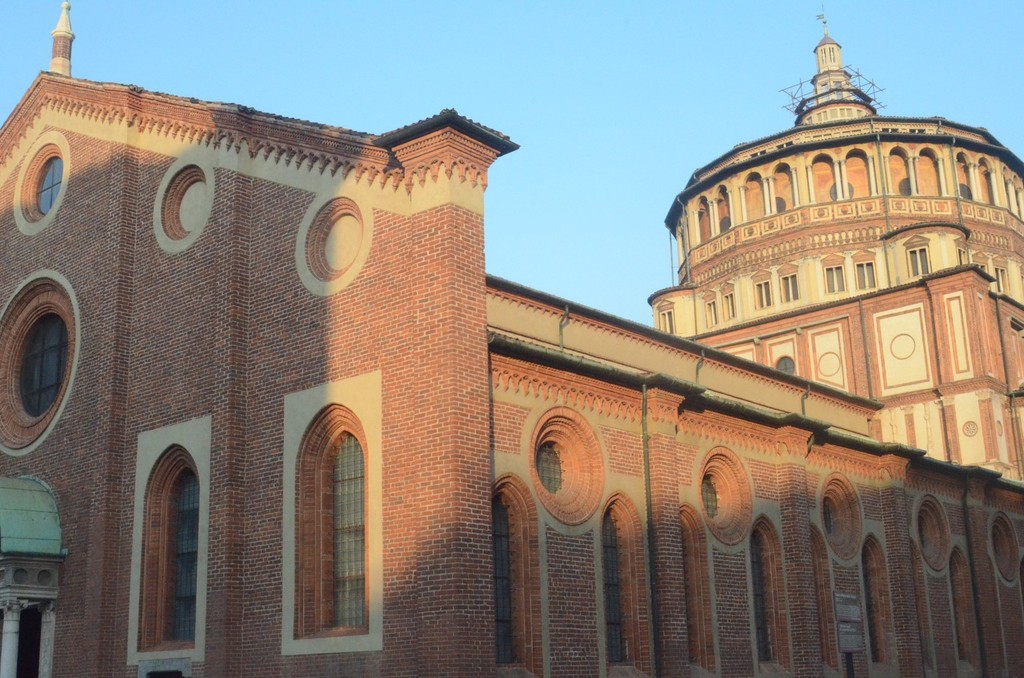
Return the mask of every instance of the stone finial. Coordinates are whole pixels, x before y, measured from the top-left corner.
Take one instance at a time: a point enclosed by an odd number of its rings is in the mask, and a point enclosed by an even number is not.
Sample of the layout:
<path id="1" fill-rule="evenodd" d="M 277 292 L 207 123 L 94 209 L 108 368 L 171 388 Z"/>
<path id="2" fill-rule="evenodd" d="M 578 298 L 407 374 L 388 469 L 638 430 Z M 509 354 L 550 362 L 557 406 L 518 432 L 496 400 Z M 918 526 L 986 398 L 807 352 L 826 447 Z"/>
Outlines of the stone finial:
<path id="1" fill-rule="evenodd" d="M 70 3 L 66 1 L 62 3 L 61 15 L 55 28 L 52 32 L 53 40 L 52 56 L 49 68 L 50 72 L 67 76 L 71 76 L 71 58 L 72 44 L 75 36 L 72 30 L 70 18 Z"/>

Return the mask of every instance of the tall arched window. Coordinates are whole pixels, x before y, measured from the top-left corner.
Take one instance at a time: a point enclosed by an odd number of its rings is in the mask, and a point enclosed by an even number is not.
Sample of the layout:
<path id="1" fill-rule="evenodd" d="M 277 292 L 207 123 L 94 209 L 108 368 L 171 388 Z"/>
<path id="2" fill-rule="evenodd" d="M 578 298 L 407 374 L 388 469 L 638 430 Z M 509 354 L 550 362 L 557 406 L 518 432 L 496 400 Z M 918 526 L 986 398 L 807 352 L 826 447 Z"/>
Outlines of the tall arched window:
<path id="1" fill-rule="evenodd" d="M 775 197 L 775 211 L 779 213 L 783 212 L 795 206 L 797 201 L 794 192 L 794 187 L 792 181 L 791 168 L 785 164 L 777 166 L 774 173 Z"/>
<path id="2" fill-rule="evenodd" d="M 891 193 L 903 196 L 911 196 L 911 185 L 908 160 L 906 155 L 901 149 L 894 149 L 890 153 L 888 160 L 890 178 L 891 182 L 890 189 Z"/>
<path id="3" fill-rule="evenodd" d="M 350 411 L 338 405 L 330 405 L 322 410 L 307 430 L 300 449 L 297 496 L 298 503 L 296 553 L 297 590 L 295 619 L 298 635 L 366 633 L 368 625 L 366 574 L 366 462 L 361 425 Z"/>
<path id="4" fill-rule="evenodd" d="M 533 527 L 537 519 L 535 506 L 529 491 L 523 483 L 513 476 L 505 476 L 496 483 L 492 502 L 493 570 L 495 605 L 495 653 L 497 665 L 517 664 L 537 675 L 543 674 L 543 655 L 534 649 L 543 646 L 540 631 L 539 566 L 536 534 Z"/>
<path id="5" fill-rule="evenodd" d="M 190 647 L 195 640 L 199 533 L 200 487 L 194 462 L 186 451 L 178 446 L 168 449 L 154 467 L 146 488 L 143 546 L 139 649 L 175 648 Z"/>
<path id="6" fill-rule="evenodd" d="M 688 507 L 684 507 L 681 512 L 685 604 L 687 616 L 687 629 L 689 661 L 702 667 L 709 672 L 715 672 L 714 637 L 714 629 L 712 623 L 711 597 L 707 558 L 707 549 L 704 528 L 696 511 Z"/>
<path id="7" fill-rule="evenodd" d="M 966 158 L 963 154 L 958 154 L 956 158 L 956 172 L 959 195 L 962 199 L 972 200 L 973 196 L 969 174 L 969 170 Z"/>
<path id="8" fill-rule="evenodd" d="M 812 174 L 814 187 L 815 201 L 819 203 L 837 200 L 837 192 L 836 183 L 834 175 L 834 167 L 832 159 L 827 156 L 817 156 L 813 162 L 812 167 Z"/>
<path id="9" fill-rule="evenodd" d="M 629 656 L 624 627 L 624 611 L 618 530 L 609 510 L 605 516 L 602 526 L 602 543 L 605 609 L 606 644 L 608 661 L 615 663 L 624 662 Z"/>
<path id="10" fill-rule="evenodd" d="M 647 635 L 645 606 L 646 596 L 644 573 L 642 534 L 639 518 L 631 504 L 625 498 L 617 497 L 608 505 L 602 520 L 602 561 L 604 585 L 604 606 L 607 659 L 608 663 L 629 663 L 644 671 L 649 670 L 649 649 L 646 642 Z"/>
<path id="11" fill-rule="evenodd" d="M 752 172 L 747 178 L 744 185 L 745 190 L 744 193 L 747 216 L 748 220 L 755 220 L 765 216 L 763 186 L 761 175 Z"/>
<path id="12" fill-rule="evenodd" d="M 723 233 L 729 230 L 732 225 L 731 219 L 730 204 L 728 192 L 724 186 L 718 189 L 716 202 L 719 220 L 719 233 Z"/>
<path id="13" fill-rule="evenodd" d="M 757 659 L 761 662 L 775 662 L 785 667 L 789 665 L 788 631 L 786 623 L 786 603 L 781 555 L 775 532 L 766 520 L 762 519 L 757 524 L 751 534 L 750 541 L 751 579 Z"/>
<path id="14" fill-rule="evenodd" d="M 861 563 L 864 592 L 865 624 L 868 634 L 871 661 L 878 663 L 886 662 L 888 656 L 887 635 L 891 630 L 891 615 L 889 609 L 889 594 L 884 555 L 878 542 L 873 538 L 868 538 L 863 545 Z"/>
<path id="15" fill-rule="evenodd" d="M 838 671 L 838 662 L 833 603 L 831 594 L 832 588 L 830 578 L 830 564 L 828 554 L 823 537 L 812 525 L 811 530 L 811 550 L 812 564 L 815 588 L 815 600 L 818 611 L 818 636 L 822 654 L 822 662 Z"/>
<path id="16" fill-rule="evenodd" d="M 970 587 L 970 580 L 966 562 L 959 549 L 954 548 L 950 556 L 949 565 L 949 573 L 954 621 L 956 632 L 956 647 L 959 660 L 972 664 L 976 664 L 977 654 L 977 643 L 974 619 L 974 602 Z"/>
<path id="17" fill-rule="evenodd" d="M 333 499 L 333 530 L 334 544 L 333 582 L 334 598 L 333 627 L 360 627 L 365 625 L 365 463 L 362 446 L 352 433 L 345 433 L 334 456 L 332 489 Z"/>
<path id="18" fill-rule="evenodd" d="M 927 149 L 921 152 L 916 165 L 918 191 L 920 195 L 927 196 L 936 196 L 940 195 L 939 167 L 937 159 L 933 153 Z"/>
<path id="19" fill-rule="evenodd" d="M 994 190 L 991 171 L 986 162 L 981 160 L 978 166 L 979 201 L 994 205 Z"/>
<path id="20" fill-rule="evenodd" d="M 847 156 L 846 163 L 846 167 L 848 198 L 863 198 L 871 195 L 871 191 L 869 187 L 869 180 L 866 157 L 861 151 L 854 151 Z"/>
<path id="21" fill-rule="evenodd" d="M 711 230 L 711 221 L 710 206 L 706 198 L 702 197 L 699 201 L 698 206 L 698 219 L 699 241 L 706 242 L 711 239 L 712 235 Z"/>
<path id="22" fill-rule="evenodd" d="M 917 615 L 919 639 L 923 662 L 926 668 L 933 668 L 935 663 L 928 604 L 927 591 L 922 558 L 916 544 L 911 541 L 911 563 L 914 575 L 914 587 Z"/>

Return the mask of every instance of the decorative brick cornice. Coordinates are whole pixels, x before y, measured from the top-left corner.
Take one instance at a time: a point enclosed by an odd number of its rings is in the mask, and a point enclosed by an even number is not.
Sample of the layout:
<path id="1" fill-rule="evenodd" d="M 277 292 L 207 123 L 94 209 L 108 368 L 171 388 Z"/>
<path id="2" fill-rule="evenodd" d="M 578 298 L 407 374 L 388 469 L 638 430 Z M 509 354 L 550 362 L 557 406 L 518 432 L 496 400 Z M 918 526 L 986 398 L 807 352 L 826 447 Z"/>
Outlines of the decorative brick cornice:
<path id="1" fill-rule="evenodd" d="M 415 182 L 423 186 L 428 178 L 436 183 L 442 172 L 447 179 L 455 178 L 461 183 L 469 182 L 473 186 L 487 187 L 487 170 L 500 154 L 498 150 L 467 136 L 449 126 L 395 146 L 392 150 L 404 169 L 406 190 L 411 191 Z"/>
<path id="2" fill-rule="evenodd" d="M 815 446 L 808 456 L 808 466 L 830 471 L 837 471 L 849 476 L 853 476 L 870 481 L 877 481 L 880 476 L 880 466 L 879 458 L 832 444 L 828 444 L 820 446 Z"/>
<path id="3" fill-rule="evenodd" d="M 700 412 L 683 411 L 679 416 L 678 428 L 684 436 L 700 439 L 713 444 L 731 448 L 752 450 L 768 456 L 779 456 L 786 451 L 785 445 L 772 434 L 769 430 L 750 422 L 734 419 L 725 415 L 708 411 Z"/>
<path id="4" fill-rule="evenodd" d="M 138 87 L 96 83 L 41 74 L 12 115 L 0 142 L 0 165 L 6 164 L 33 121 L 46 112 L 102 125 L 132 129 L 139 134 L 163 137 L 194 146 L 210 147 L 241 153 L 245 149 L 249 158 L 282 164 L 300 171 L 346 176 L 354 170 L 360 180 L 398 187 L 404 174 L 388 151 L 373 145 L 373 136 L 344 129 L 266 114 L 242 106 L 204 102 L 145 91 Z"/>
<path id="5" fill-rule="evenodd" d="M 590 411 L 609 418 L 639 422 L 641 415 L 638 398 L 632 402 L 627 402 L 625 393 L 596 380 L 565 373 L 510 358 L 492 355 L 492 388 L 495 393 L 502 392 L 518 394 L 564 405 L 568 407 Z"/>

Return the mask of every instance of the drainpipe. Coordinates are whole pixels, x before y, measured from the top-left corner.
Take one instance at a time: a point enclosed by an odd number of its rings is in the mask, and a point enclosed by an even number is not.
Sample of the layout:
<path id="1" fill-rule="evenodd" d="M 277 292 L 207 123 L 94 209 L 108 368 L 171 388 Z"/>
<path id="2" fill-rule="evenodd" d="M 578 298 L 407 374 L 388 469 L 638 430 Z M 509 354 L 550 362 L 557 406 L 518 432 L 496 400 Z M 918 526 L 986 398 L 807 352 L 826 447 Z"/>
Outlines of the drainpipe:
<path id="1" fill-rule="evenodd" d="M 1016 458 L 1019 476 L 1024 480 L 1024 469 L 1022 463 L 1018 425 L 1018 419 L 1015 407 L 1015 391 L 1011 389 L 1010 370 L 1007 358 L 1007 354 L 1003 332 L 1003 322 L 1001 314 L 1000 298 L 995 296 L 995 306 L 997 318 L 997 333 L 999 338 L 1004 370 L 1004 377 L 1007 390 L 1006 394 L 1010 403 L 1010 422 L 1013 432 L 1014 455 Z"/>
<path id="2" fill-rule="evenodd" d="M 958 216 L 958 222 L 962 227 L 964 226 L 961 194 L 959 182 L 957 174 L 957 167 L 954 152 L 956 145 L 956 137 L 951 137 L 951 143 L 949 147 L 950 169 L 952 173 L 954 188 L 954 195 L 956 200 Z M 970 253 L 970 249 L 968 245 L 968 253 Z"/>
<path id="3" fill-rule="evenodd" d="M 962 497 L 962 506 L 967 546 L 967 553 L 973 599 L 973 608 L 979 652 L 979 659 L 981 666 L 982 678 L 990 677 L 987 661 L 980 608 L 979 590 L 976 575 L 974 552 L 971 535 L 970 519 L 968 511 L 969 476 L 964 476 L 964 489 Z"/>
<path id="4" fill-rule="evenodd" d="M 678 282 L 690 282 L 691 278 L 690 261 L 690 248 L 688 230 L 688 221 L 684 219 L 687 224 L 681 229 L 682 233 L 683 243 L 684 261 L 680 263 L 685 267 L 685 275 L 683 279 Z M 682 217 L 686 217 L 685 206 L 682 202 L 678 194 L 675 199 L 680 208 Z M 676 280 L 678 280 L 678 272 L 674 272 Z M 679 228 L 677 223 L 677 229 Z"/>
<path id="5" fill-rule="evenodd" d="M 868 398 L 873 400 L 873 389 L 871 377 L 870 355 L 868 349 L 868 343 L 867 339 L 866 326 L 863 309 L 862 298 L 858 297 L 858 312 L 862 335 L 863 352 L 865 363 L 865 369 L 868 391 Z"/>
<path id="6" fill-rule="evenodd" d="M 651 485 L 650 457 L 648 427 L 648 412 L 647 385 L 646 381 L 641 385 L 642 393 L 642 444 L 646 501 L 647 527 L 647 556 L 650 586 L 651 629 L 653 645 L 651 671 L 653 678 L 658 678 L 659 674 L 660 658 L 660 621 L 658 607 L 658 597 L 657 574 L 655 559 L 655 550 L 656 542 Z"/>
<path id="7" fill-rule="evenodd" d="M 880 134 L 876 133 L 875 146 L 878 169 L 876 173 L 876 180 L 881 184 L 883 212 L 885 223 L 885 233 L 891 232 L 891 222 L 889 210 L 888 195 L 888 184 L 886 176 L 886 167 L 882 153 L 880 139 Z M 890 262 L 890 255 L 891 249 L 887 240 L 883 245 L 884 260 L 886 268 L 887 284 L 891 287 L 895 284 L 892 277 L 892 272 Z M 870 125 L 873 127 L 873 120 Z"/>
<path id="8" fill-rule="evenodd" d="M 570 321 L 570 315 L 569 306 L 566 305 L 564 313 L 560 318 L 558 327 L 559 333 L 559 350 L 564 352 L 564 330 Z"/>
<path id="9" fill-rule="evenodd" d="M 934 301 L 930 287 L 926 284 L 925 289 L 928 301 L 929 311 L 931 319 L 930 325 L 933 337 L 933 350 L 936 374 L 935 376 L 936 384 L 935 392 L 939 396 L 940 408 L 939 412 L 945 450 L 945 457 L 947 461 L 951 461 L 951 452 L 950 433 L 947 426 L 944 411 L 943 395 L 938 386 L 942 381 L 939 343 L 937 335 L 935 310 Z"/>

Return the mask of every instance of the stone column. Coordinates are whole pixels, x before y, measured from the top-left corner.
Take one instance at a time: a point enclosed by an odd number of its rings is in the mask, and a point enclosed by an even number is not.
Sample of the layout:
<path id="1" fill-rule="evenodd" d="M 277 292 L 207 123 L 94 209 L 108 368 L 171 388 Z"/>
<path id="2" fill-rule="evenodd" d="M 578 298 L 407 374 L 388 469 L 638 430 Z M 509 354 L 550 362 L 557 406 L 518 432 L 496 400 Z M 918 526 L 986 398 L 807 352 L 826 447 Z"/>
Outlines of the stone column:
<path id="1" fill-rule="evenodd" d="M 816 198 L 814 186 L 813 170 L 811 166 L 807 166 L 806 170 L 808 186 L 808 203 L 813 204 L 816 202 Z"/>
<path id="2" fill-rule="evenodd" d="M 980 197 L 979 187 L 977 179 L 977 163 L 971 163 L 967 165 L 968 173 L 968 179 L 971 190 L 972 198 L 973 200 L 978 201 Z"/>
<path id="3" fill-rule="evenodd" d="M 747 207 L 746 204 L 746 199 L 747 187 L 744 185 L 740 185 L 740 223 L 745 223 L 749 220 Z"/>
<path id="4" fill-rule="evenodd" d="M 52 666 L 55 635 L 55 602 L 50 602 L 43 605 L 41 609 L 41 626 L 38 673 L 38 678 L 52 678 Z"/>
<path id="5" fill-rule="evenodd" d="M 879 192 L 877 186 L 874 157 L 868 157 L 867 167 L 869 190 L 869 195 L 872 197 L 878 196 Z"/>
<path id="6" fill-rule="evenodd" d="M 948 196 L 949 194 L 947 187 L 946 171 L 944 159 L 938 156 L 937 161 L 939 189 L 939 194 L 942 196 Z"/>
<path id="7" fill-rule="evenodd" d="M 770 194 L 769 179 L 766 177 L 762 177 L 762 188 L 763 210 L 765 216 L 771 215 L 774 211 Z"/>
<path id="8" fill-rule="evenodd" d="M 841 167 L 839 161 L 833 160 L 833 175 L 836 197 L 836 201 L 845 199 L 845 188 L 842 183 L 842 176 Z"/>
<path id="9" fill-rule="evenodd" d="M 914 156 L 910 158 L 909 167 L 909 178 L 911 190 L 911 195 L 919 195 L 919 191 L 917 181 L 917 172 L 918 156 Z"/>
<path id="10" fill-rule="evenodd" d="M 720 232 L 720 230 L 717 201 L 717 196 L 714 196 L 714 199 L 710 202 L 709 206 L 711 214 L 711 224 L 712 238 Z"/>
<path id="11" fill-rule="evenodd" d="M 0 678 L 17 678 L 18 645 L 20 628 L 20 614 L 25 604 L 18 600 L 8 600 L 3 603 L 3 613 L 2 644 L 0 644 Z"/>
<path id="12" fill-rule="evenodd" d="M 795 167 L 791 167 L 790 169 L 792 188 L 792 199 L 794 208 L 801 204 L 798 177 L 798 173 Z"/>
<path id="13" fill-rule="evenodd" d="M 838 180 L 841 191 L 837 192 L 844 200 L 852 197 L 847 194 L 848 190 L 848 184 L 846 167 L 846 163 L 845 159 L 841 159 L 838 163 L 838 170 L 839 178 Z"/>

